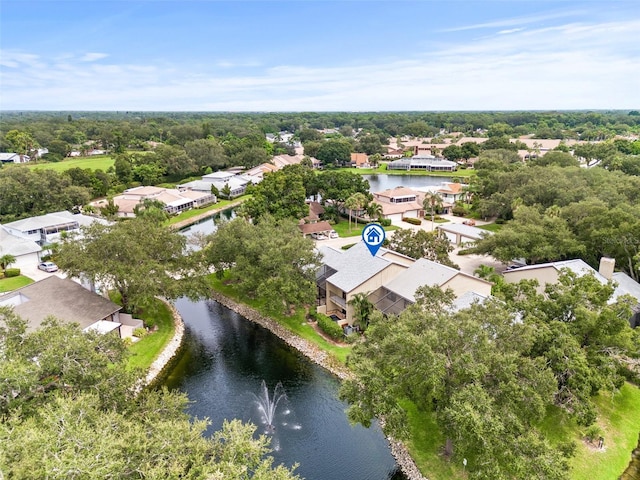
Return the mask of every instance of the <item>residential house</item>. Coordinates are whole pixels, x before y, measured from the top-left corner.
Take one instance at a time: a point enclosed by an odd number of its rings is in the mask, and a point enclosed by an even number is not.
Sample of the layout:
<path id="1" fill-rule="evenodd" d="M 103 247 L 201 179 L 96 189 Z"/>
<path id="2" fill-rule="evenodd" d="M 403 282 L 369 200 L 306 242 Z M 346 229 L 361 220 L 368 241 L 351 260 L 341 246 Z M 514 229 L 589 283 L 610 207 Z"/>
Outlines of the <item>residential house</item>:
<path id="1" fill-rule="evenodd" d="M 30 161 L 30 157 L 26 155 L 22 155 L 15 153 L 0 153 L 0 163 L 26 163 Z"/>
<path id="2" fill-rule="evenodd" d="M 187 190 L 202 192 L 211 192 L 212 186 L 215 186 L 218 192 L 223 192 L 227 186 L 230 192 L 229 198 L 235 198 L 244 194 L 248 185 L 252 183 L 258 183 L 260 180 L 256 178 L 252 179 L 244 177 L 228 171 L 220 171 L 209 174 L 203 175 L 201 179 L 176 186 L 180 192 Z"/>
<path id="3" fill-rule="evenodd" d="M 417 289 L 422 286 L 436 286 L 444 290 L 451 289 L 457 299 L 461 299 L 455 307 L 459 309 L 471 304 L 475 300 L 481 301 L 491 295 L 491 283 L 476 277 L 469 275 L 458 270 L 427 259 L 419 259 L 391 280 L 372 293 L 369 298 L 376 308 L 386 314 L 398 314 L 412 304 L 416 302 L 415 295 Z"/>
<path id="4" fill-rule="evenodd" d="M 475 299 L 482 300 L 490 295 L 491 283 L 464 273 L 452 268 L 424 259 L 416 260 L 396 252 L 381 247 L 373 257 L 362 241 L 343 252 L 327 247 L 320 247 L 319 250 L 323 257 L 323 264 L 316 274 L 319 304 L 318 311 L 330 315 L 335 315 L 340 319 L 338 323 L 342 326 L 354 323 L 354 311 L 349 302 L 357 293 L 365 293 L 374 306 L 386 314 L 398 314 L 408 306 L 415 302 L 415 292 L 421 286 L 426 285 L 437 286 L 444 289 L 452 288 L 456 297 L 456 308 L 463 308 Z"/>
<path id="5" fill-rule="evenodd" d="M 8 306 L 13 308 L 14 312 L 28 322 L 28 330 L 38 329 L 46 318 L 53 316 L 61 321 L 78 324 L 83 331 L 95 330 L 101 333 L 117 332 L 118 336 L 123 337 L 122 326 L 125 321 L 130 330 L 143 326 L 142 321 L 133 319 L 119 312 L 122 307 L 101 296 L 86 289 L 81 285 L 69 279 L 64 279 L 53 275 L 0 297 L 0 306 Z"/>
<path id="6" fill-rule="evenodd" d="M 459 223 L 447 223 L 449 224 L 439 225 L 436 228 L 445 234 L 449 240 L 457 245 L 461 245 L 467 242 L 474 242 L 488 235 L 493 235 L 493 232 L 472 226 Z"/>
<path id="7" fill-rule="evenodd" d="M 613 302 L 623 295 L 630 295 L 638 301 L 633 309 L 633 315 L 629 320 L 632 327 L 640 326 L 640 285 L 623 272 L 614 272 L 616 259 L 601 257 L 598 272 L 581 259 L 577 259 L 524 266 L 503 272 L 504 279 L 510 283 L 516 283 L 522 280 L 537 280 L 538 284 L 537 291 L 543 294 L 546 284 L 556 284 L 563 269 L 567 269 L 579 276 L 593 274 L 597 280 L 604 284 L 610 281 L 615 282 L 615 289 L 610 301 Z"/>
<path id="8" fill-rule="evenodd" d="M 140 204 L 145 200 L 155 200 L 160 202 L 165 205 L 164 210 L 170 214 L 177 214 L 183 211 L 202 207 L 216 202 L 217 198 L 210 190 L 206 192 L 192 191 L 181 191 L 177 189 L 169 189 L 152 186 L 141 186 L 128 189 L 121 194 L 113 198 L 113 202 L 118 208 L 118 217 L 134 217 L 136 208 Z M 92 203 L 92 205 L 101 208 L 107 204 L 107 200 L 103 199 Z"/>
<path id="9" fill-rule="evenodd" d="M 351 153 L 351 166 L 358 168 L 369 168 L 370 166 L 368 155 L 364 153 Z"/>
<path id="10" fill-rule="evenodd" d="M 317 274 L 318 296 L 321 304 L 317 310 L 328 315 L 334 314 L 341 318 L 341 326 L 354 324 L 354 317 L 353 306 L 348 303 L 358 293 L 369 293 L 376 290 L 394 278 L 399 273 L 407 268 L 406 266 L 388 259 L 382 258 L 381 250 L 373 257 L 363 242 L 359 242 L 344 252 L 339 251 L 329 247 L 320 247 L 320 252 L 323 256 L 323 264 Z"/>
<path id="11" fill-rule="evenodd" d="M 109 223 L 105 220 L 90 216 L 81 214 L 76 214 L 66 211 L 56 212 L 15 221 L 4 224 L 4 228 L 12 235 L 31 240 L 42 246 L 59 241 L 61 236 L 62 232 L 77 233 L 82 226 L 88 226 L 94 222 Z"/>
<path id="12" fill-rule="evenodd" d="M 0 224 L 0 257 L 6 255 L 11 255 L 15 258 L 15 262 L 10 266 L 16 268 L 21 268 L 34 265 L 40 262 L 40 258 L 42 247 L 34 241 L 12 233 Z"/>
<path id="13" fill-rule="evenodd" d="M 431 155 L 422 154 L 411 157 L 392 161 L 387 165 L 387 169 L 392 170 L 402 170 L 409 171 L 414 170 L 437 171 L 443 171 L 452 172 L 456 170 L 457 164 L 453 162 Z"/>
<path id="14" fill-rule="evenodd" d="M 373 193 L 375 203 L 379 204 L 382 208 L 382 217 L 394 221 L 399 221 L 403 218 L 407 217 L 418 218 L 422 215 L 423 209 L 422 202 L 424 194 L 420 192 L 404 187 L 400 186 L 385 191 Z"/>

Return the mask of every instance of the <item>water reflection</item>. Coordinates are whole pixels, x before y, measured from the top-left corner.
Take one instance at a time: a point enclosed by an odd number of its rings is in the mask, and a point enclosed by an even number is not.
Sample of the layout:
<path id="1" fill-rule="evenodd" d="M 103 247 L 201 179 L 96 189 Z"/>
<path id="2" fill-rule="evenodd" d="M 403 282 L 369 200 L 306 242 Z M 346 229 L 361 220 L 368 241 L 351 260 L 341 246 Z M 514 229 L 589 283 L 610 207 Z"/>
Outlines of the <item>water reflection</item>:
<path id="1" fill-rule="evenodd" d="M 278 432 L 278 450 L 273 453 L 276 462 L 290 466 L 297 462 L 301 465 L 296 472 L 308 480 L 342 479 L 347 480 L 387 480 L 404 478 L 397 471 L 386 441 L 377 426 L 367 429 L 349 424 L 344 413 L 347 406 L 336 398 L 339 381 L 265 330 L 215 302 L 191 302 L 185 299 L 177 301 L 177 307 L 186 322 L 186 346 L 184 354 L 166 379 L 166 386 L 185 391 L 193 402 L 189 408 L 189 413 L 200 418 L 207 417 L 212 421 L 208 434 L 220 428 L 224 419 L 236 418 L 257 423 L 254 393 L 260 391 L 262 381 L 272 389 L 279 381 L 287 395 L 293 421 Z"/>

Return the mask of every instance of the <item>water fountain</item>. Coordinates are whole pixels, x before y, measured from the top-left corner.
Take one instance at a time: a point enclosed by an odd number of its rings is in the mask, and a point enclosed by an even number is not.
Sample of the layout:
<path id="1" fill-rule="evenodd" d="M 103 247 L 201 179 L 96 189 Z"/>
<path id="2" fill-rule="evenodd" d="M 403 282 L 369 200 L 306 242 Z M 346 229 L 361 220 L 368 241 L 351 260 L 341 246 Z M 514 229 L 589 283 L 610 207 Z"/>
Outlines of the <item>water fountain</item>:
<path id="1" fill-rule="evenodd" d="M 282 400 L 287 400 L 287 397 L 281 382 L 278 382 L 274 389 L 273 395 L 270 399 L 269 391 L 265 381 L 263 380 L 261 384 L 261 392 L 259 396 L 254 394 L 253 395 L 256 401 L 257 407 L 260 413 L 262 421 L 265 426 L 265 433 L 270 434 L 275 433 L 275 416 L 278 405 Z M 282 413 L 286 414 L 290 412 L 288 409 Z"/>

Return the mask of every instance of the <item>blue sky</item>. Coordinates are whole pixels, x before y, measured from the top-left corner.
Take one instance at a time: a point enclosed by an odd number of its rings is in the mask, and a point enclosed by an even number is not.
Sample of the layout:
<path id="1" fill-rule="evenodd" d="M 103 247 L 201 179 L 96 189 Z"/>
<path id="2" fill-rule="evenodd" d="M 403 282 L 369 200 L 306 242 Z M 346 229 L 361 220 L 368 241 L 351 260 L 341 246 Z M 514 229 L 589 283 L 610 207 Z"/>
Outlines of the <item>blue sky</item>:
<path id="1" fill-rule="evenodd" d="M 589 109 L 638 109 L 640 105 L 640 9 L 637 0 L 581 1 L 367 1 L 250 1 L 181 0 L 112 1 L 0 0 L 0 110 L 297 111 Z"/>

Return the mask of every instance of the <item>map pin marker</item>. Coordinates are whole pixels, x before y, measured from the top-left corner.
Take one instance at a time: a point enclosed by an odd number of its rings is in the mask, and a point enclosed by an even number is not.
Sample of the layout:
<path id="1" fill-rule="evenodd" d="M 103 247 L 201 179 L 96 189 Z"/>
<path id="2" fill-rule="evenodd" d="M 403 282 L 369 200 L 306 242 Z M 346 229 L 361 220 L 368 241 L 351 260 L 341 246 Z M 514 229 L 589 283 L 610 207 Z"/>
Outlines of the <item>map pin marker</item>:
<path id="1" fill-rule="evenodd" d="M 369 250 L 374 257 L 381 246 L 385 238 L 385 231 L 381 225 L 377 223 L 368 223 L 365 227 L 362 232 L 362 237 L 363 241 Z"/>

